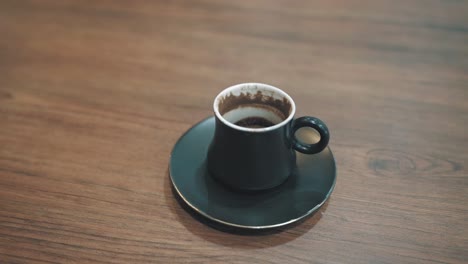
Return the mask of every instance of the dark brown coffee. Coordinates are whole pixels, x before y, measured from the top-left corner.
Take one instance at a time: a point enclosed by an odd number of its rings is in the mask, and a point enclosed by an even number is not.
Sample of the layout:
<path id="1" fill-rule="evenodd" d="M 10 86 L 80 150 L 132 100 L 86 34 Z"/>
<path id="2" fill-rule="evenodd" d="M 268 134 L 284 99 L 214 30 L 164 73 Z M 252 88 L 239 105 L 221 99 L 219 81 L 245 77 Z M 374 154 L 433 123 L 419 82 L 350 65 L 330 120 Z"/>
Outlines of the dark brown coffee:
<path id="1" fill-rule="evenodd" d="M 264 118 L 260 117 L 248 117 L 234 123 L 236 124 L 236 125 L 248 128 L 262 128 L 269 127 L 275 125 L 274 123 Z"/>

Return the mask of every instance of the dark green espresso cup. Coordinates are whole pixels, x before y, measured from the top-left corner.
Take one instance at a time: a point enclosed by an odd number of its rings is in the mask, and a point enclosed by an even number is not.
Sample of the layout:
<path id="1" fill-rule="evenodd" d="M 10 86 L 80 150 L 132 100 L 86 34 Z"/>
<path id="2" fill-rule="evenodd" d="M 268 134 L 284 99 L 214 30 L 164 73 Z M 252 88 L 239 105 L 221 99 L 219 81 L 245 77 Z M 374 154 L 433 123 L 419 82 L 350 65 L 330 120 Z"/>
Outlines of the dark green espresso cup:
<path id="1" fill-rule="evenodd" d="M 322 151 L 327 145 L 329 141 L 329 132 L 327 126 L 318 118 L 306 116 L 294 119 L 295 109 L 295 104 L 291 97 L 283 91 L 275 87 L 259 83 L 244 83 L 229 87 L 221 92 L 214 100 L 214 109 L 216 121 L 215 133 L 207 154 L 207 164 L 210 174 L 221 183 L 237 191 L 259 191 L 269 189 L 277 186 L 284 182 L 292 173 L 296 165 L 296 151 L 307 154 L 314 154 Z M 320 141 L 314 144 L 307 144 L 299 141 L 295 136 L 295 132 L 302 127 L 311 127 L 320 133 Z"/>

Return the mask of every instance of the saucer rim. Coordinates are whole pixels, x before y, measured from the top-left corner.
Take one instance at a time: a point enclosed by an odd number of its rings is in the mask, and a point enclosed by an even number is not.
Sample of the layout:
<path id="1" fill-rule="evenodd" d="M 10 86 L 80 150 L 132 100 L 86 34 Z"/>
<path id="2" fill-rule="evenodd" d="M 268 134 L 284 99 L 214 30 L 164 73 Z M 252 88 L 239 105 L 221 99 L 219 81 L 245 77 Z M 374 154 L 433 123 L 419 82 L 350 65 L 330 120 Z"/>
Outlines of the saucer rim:
<path id="1" fill-rule="evenodd" d="M 177 194 L 184 202 L 188 206 L 197 213 L 208 219 L 223 225 L 242 229 L 261 230 L 272 229 L 281 227 L 289 225 L 300 221 L 306 218 L 319 209 L 326 203 L 334 190 L 336 183 L 336 178 L 337 172 L 336 161 L 330 147 L 327 145 L 326 150 L 328 147 L 332 160 L 333 158 L 334 173 L 334 177 L 333 182 L 328 192 L 322 202 L 321 202 L 308 211 L 303 215 L 297 218 L 292 219 L 288 221 L 276 224 L 271 225 L 253 226 L 247 225 L 243 225 L 227 222 L 223 220 L 213 217 L 202 211 L 192 204 L 186 199 L 177 187 L 172 176 L 172 165 L 171 167 L 173 153 L 176 147 L 182 138 L 198 125 L 214 117 L 215 116 L 210 116 L 198 122 L 191 127 L 183 134 L 179 137 L 171 152 L 169 166 L 169 177 L 171 181 L 171 184 Z"/>

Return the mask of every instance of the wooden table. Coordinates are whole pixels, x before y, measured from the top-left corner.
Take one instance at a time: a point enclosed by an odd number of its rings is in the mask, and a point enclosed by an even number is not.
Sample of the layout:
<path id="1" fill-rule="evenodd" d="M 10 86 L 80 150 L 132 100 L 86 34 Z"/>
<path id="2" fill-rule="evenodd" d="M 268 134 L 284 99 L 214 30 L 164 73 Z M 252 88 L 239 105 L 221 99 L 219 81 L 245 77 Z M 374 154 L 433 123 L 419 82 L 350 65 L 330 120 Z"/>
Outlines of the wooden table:
<path id="1" fill-rule="evenodd" d="M 60 0 L 24 1 L 0 1 L 0 263 L 468 263 L 468 1 L 266 1 L 64 1 Z M 179 205 L 172 194 L 168 173 L 169 153 L 179 137 L 196 122 L 212 114 L 212 100 L 219 91 L 233 84 L 251 81 L 268 83 L 286 90 L 296 101 L 299 115 L 315 115 L 327 122 L 332 134 L 330 145 L 337 159 L 338 173 L 337 186 L 325 208 L 301 224 L 269 234 L 245 235 L 227 233 L 209 227 L 195 219 Z"/>

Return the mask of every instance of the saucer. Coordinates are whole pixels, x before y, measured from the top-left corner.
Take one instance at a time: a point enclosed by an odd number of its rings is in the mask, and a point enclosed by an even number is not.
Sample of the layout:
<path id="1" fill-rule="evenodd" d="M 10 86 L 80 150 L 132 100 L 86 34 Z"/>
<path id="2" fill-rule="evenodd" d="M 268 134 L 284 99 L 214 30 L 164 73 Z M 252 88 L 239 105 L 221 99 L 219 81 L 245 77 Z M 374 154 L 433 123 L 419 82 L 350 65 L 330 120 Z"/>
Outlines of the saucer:
<path id="1" fill-rule="evenodd" d="M 237 192 L 227 188 L 216 181 L 209 174 L 206 167 L 206 154 L 214 133 L 215 123 L 215 117 L 210 117 L 196 124 L 183 135 L 174 146 L 170 160 L 170 178 L 176 194 L 180 200 L 195 212 L 218 224 L 236 228 L 262 230 L 284 226 L 301 220 L 317 211 L 325 202 L 333 191 L 336 180 L 336 170 L 335 161 L 329 146 L 318 154 L 308 155 L 297 152 L 297 164 L 296 169 L 286 182 L 276 188 L 259 192 L 250 193 L 246 192 Z"/>

